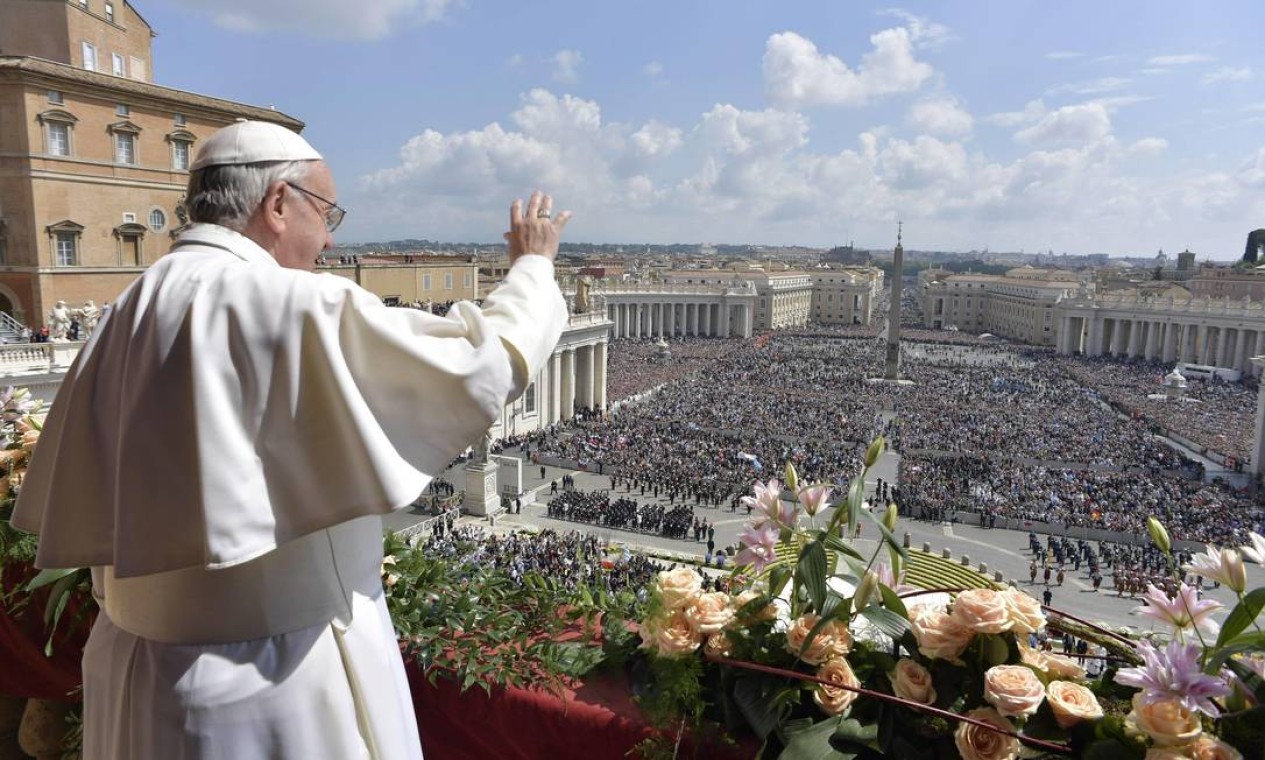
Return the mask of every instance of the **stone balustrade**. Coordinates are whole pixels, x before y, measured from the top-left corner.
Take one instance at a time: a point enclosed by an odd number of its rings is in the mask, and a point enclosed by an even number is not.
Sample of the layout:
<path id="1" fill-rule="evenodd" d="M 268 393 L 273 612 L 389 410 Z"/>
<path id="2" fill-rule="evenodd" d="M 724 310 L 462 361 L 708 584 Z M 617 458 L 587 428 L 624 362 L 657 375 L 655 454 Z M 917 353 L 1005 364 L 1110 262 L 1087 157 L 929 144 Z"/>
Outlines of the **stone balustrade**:
<path id="1" fill-rule="evenodd" d="M 63 371 L 68 369 L 84 344 L 80 342 L 53 343 L 17 343 L 0 345 L 0 376 L 15 376 Z"/>

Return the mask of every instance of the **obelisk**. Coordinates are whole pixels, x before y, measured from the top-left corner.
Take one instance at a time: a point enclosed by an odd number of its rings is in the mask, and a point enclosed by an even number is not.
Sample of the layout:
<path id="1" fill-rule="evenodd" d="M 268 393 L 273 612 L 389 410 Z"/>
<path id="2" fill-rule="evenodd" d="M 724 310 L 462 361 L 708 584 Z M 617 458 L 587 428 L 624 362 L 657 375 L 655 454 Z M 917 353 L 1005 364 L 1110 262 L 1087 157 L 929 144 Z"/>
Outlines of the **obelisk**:
<path id="1" fill-rule="evenodd" d="M 897 243 L 894 251 L 887 335 L 886 367 L 883 380 L 891 382 L 900 382 L 900 316 L 903 273 L 903 256 L 902 233 L 903 223 L 898 221 L 898 232 Z"/>

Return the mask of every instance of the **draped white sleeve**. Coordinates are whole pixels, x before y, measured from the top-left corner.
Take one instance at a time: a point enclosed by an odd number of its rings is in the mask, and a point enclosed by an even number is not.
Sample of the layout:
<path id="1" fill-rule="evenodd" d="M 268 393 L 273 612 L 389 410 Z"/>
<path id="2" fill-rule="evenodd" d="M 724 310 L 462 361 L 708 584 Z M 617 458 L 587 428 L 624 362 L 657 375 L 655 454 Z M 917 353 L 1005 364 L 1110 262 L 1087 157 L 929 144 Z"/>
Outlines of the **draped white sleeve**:
<path id="1" fill-rule="evenodd" d="M 40 534 L 38 565 L 45 567 L 112 566 L 120 579 L 194 566 L 224 568 L 253 559 L 292 539 L 365 515 L 384 513 L 414 501 L 434 475 L 493 422 L 506 402 L 523 391 L 554 349 L 568 316 L 548 259 L 524 255 L 480 308 L 462 301 L 443 318 L 416 310 L 384 307 L 377 297 L 340 277 L 283 269 L 249 240 L 221 228 L 202 225 L 186 234 L 177 249 L 146 271 L 113 305 L 61 385 L 22 488 L 12 524 Z"/>

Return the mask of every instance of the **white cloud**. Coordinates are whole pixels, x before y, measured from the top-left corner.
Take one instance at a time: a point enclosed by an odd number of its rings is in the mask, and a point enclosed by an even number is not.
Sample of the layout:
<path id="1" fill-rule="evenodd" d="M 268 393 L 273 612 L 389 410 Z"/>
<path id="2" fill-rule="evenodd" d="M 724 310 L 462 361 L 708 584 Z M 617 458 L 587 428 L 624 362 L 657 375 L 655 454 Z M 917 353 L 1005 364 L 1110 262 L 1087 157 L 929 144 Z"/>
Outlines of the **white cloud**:
<path id="1" fill-rule="evenodd" d="M 939 185 L 953 185 L 963 181 L 967 174 L 967 162 L 966 153 L 961 143 L 945 142 L 929 136 L 920 136 L 911 142 L 892 139 L 878 157 L 881 175 L 885 183 L 896 190 L 924 189 Z"/>
<path id="2" fill-rule="evenodd" d="M 1046 115 L 1047 109 L 1041 99 L 1035 99 L 1028 102 L 1022 111 L 996 113 L 983 118 L 984 122 L 1005 127 L 1011 127 L 1034 122 Z"/>
<path id="3" fill-rule="evenodd" d="M 505 62 L 506 67 L 513 69 L 519 68 L 524 64 L 525 60 L 523 54 L 515 53 L 508 57 Z"/>
<path id="4" fill-rule="evenodd" d="M 1045 54 L 1044 58 L 1051 60 L 1063 60 L 1080 58 L 1085 56 L 1085 53 L 1072 51 L 1056 51 Z"/>
<path id="5" fill-rule="evenodd" d="M 539 186 L 556 194 L 558 206 L 577 212 L 569 240 L 666 242 L 701 240 L 827 245 L 838 241 L 840 219 L 845 219 L 862 246 L 886 241 L 897 215 L 916 225 L 920 238 L 946 249 L 1044 247 L 1076 251 L 1111 250 L 1123 253 L 1169 245 L 1173 238 L 1196 245 L 1265 212 L 1265 148 L 1213 173 L 1191 173 L 1160 184 L 1148 173 L 1150 159 L 1169 150 L 1164 138 L 1150 136 L 1126 143 L 1113 137 L 1109 107 L 1096 101 L 1049 111 L 1037 100 L 1020 112 L 1027 126 L 1015 139 L 1032 146 L 1013 158 L 990 158 L 981 142 L 925 134 L 906 140 L 881 127 L 861 133 L 848 148 L 826 152 L 814 147 L 811 123 L 802 113 L 778 109 L 752 111 L 720 103 L 686 123 L 623 123 L 607 121 L 598 102 L 539 89 L 524 93 L 518 106 L 501 121 L 474 130 L 445 133 L 423 129 L 400 148 L 398 161 L 363 178 L 353 197 L 362 236 L 413 235 L 456 240 L 498 240 L 509 201 Z"/>
<path id="6" fill-rule="evenodd" d="M 651 61 L 643 67 L 642 72 L 649 77 L 658 77 L 663 74 L 664 68 L 661 62 L 657 61 Z"/>
<path id="7" fill-rule="evenodd" d="M 763 59 L 763 70 L 767 97 L 776 104 L 788 107 L 819 105 L 863 106 L 873 98 L 889 94 L 915 91 L 933 74 L 932 66 L 914 59 L 910 32 L 902 27 L 877 32 L 869 38 L 874 48 L 863 56 L 859 67 L 855 71 L 834 55 L 821 53 L 812 41 L 793 32 L 774 34 L 768 38 Z"/>
<path id="8" fill-rule="evenodd" d="M 1185 65 L 1210 62 L 1215 60 L 1212 56 L 1205 54 L 1177 54 L 1151 57 L 1147 61 L 1148 65 L 1155 66 L 1164 66 Z"/>
<path id="9" fill-rule="evenodd" d="M 1238 173 L 1238 178 L 1245 186 L 1256 188 L 1265 188 L 1265 148 L 1259 149 L 1242 164 Z"/>
<path id="10" fill-rule="evenodd" d="M 1254 75 L 1253 70 L 1249 67 L 1222 67 L 1204 76 L 1202 80 L 1204 84 L 1211 84 L 1226 81 L 1246 81 L 1252 79 Z"/>
<path id="11" fill-rule="evenodd" d="M 372 40 L 383 38 L 407 25 L 429 23 L 442 19 L 460 0 L 366 0 L 350 3 L 339 0 L 220 0 L 212 5 L 199 0 L 170 0 L 173 2 L 210 15 L 214 22 L 223 27 L 247 32 L 260 33 L 279 30 L 304 32 L 320 36 L 345 39 Z"/>
<path id="12" fill-rule="evenodd" d="M 1068 93 L 1080 95 L 1098 94 L 1116 91 L 1124 88 L 1132 81 L 1128 78 L 1114 77 L 1104 77 L 1092 81 L 1066 84 L 1050 89 L 1046 94 L 1053 95 Z"/>
<path id="13" fill-rule="evenodd" d="M 1137 140 L 1128 147 L 1129 152 L 1137 155 L 1148 156 L 1153 156 L 1164 152 L 1168 148 L 1168 143 L 1166 139 L 1155 137 L 1148 137 Z"/>
<path id="14" fill-rule="evenodd" d="M 1086 145 L 1099 142 L 1111 135 L 1111 122 L 1106 107 L 1099 103 L 1088 103 L 1061 108 L 1048 114 L 1034 125 L 1019 131 L 1015 135 L 1016 140 L 1023 143 L 1044 144 Z"/>
<path id="15" fill-rule="evenodd" d="M 1159 75 L 1170 73 L 1172 69 L 1164 67 L 1146 67 L 1139 70 L 1139 73 L 1150 76 Z"/>
<path id="16" fill-rule="evenodd" d="M 919 16 L 900 8 L 891 8 L 878 11 L 879 16 L 891 16 L 901 19 L 909 32 L 911 40 L 916 47 L 927 49 L 935 49 L 954 39 L 952 32 L 947 26 L 933 21 L 927 17 Z"/>
<path id="17" fill-rule="evenodd" d="M 550 60 L 553 66 L 552 77 L 555 81 L 565 84 L 573 84 L 579 81 L 579 68 L 583 61 L 583 56 L 580 51 L 571 49 L 563 49 L 554 54 Z"/>
<path id="18" fill-rule="evenodd" d="M 655 158 L 668 155 L 681 147 L 683 133 L 681 129 L 668 126 L 656 121 L 650 121 L 631 136 L 630 141 L 634 150 L 639 156 L 647 158 Z"/>
<path id="19" fill-rule="evenodd" d="M 916 128 L 924 132 L 937 135 L 957 136 L 969 134 L 973 128 L 974 120 L 970 113 L 965 110 L 957 100 L 951 97 L 941 97 L 919 101 L 910 108 L 909 121 Z"/>

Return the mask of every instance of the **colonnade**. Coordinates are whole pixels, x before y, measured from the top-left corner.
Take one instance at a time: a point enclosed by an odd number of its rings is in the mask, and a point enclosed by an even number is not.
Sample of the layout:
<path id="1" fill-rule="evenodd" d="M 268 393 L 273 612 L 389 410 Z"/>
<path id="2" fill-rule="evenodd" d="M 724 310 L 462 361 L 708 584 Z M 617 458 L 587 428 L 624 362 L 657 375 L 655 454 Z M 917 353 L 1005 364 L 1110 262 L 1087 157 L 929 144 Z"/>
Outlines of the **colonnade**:
<path id="1" fill-rule="evenodd" d="M 749 338 L 753 332 L 753 319 L 752 306 L 747 303 L 734 304 L 698 301 L 672 302 L 653 301 L 649 302 L 608 303 L 608 317 L 613 323 L 613 335 L 617 338 L 633 338 L 705 336 L 726 338 L 731 336 Z"/>
<path id="2" fill-rule="evenodd" d="M 569 346 L 560 345 L 551 356 L 545 371 L 538 376 L 536 393 L 541 427 L 569 419 L 573 416 L 577 408 L 607 408 L 607 379 L 608 343 L 603 340 L 599 342 Z"/>
<path id="3" fill-rule="evenodd" d="M 1170 362 L 1184 362 L 1209 365 L 1233 369 L 1246 373 L 1252 371 L 1251 357 L 1265 355 L 1265 324 L 1258 328 L 1167 320 L 1120 317 L 1064 315 L 1061 321 L 1056 350 L 1062 354 L 1083 353 L 1088 356 L 1107 355 Z"/>

